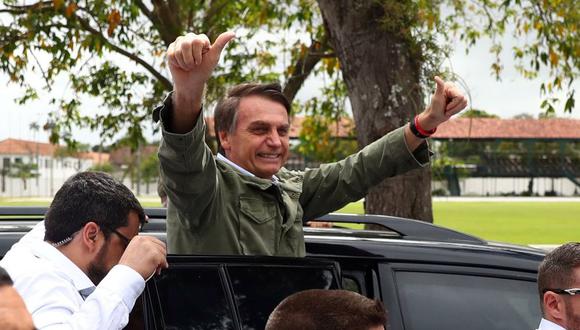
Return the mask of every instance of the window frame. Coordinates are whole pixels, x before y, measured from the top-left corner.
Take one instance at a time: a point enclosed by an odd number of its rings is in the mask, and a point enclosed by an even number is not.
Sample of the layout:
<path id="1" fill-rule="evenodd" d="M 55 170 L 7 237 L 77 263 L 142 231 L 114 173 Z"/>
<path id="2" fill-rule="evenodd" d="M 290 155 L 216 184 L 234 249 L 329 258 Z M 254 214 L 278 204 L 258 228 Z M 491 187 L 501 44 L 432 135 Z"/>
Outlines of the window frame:
<path id="1" fill-rule="evenodd" d="M 301 258 L 247 256 L 221 256 L 217 257 L 205 256 L 195 256 L 169 255 L 167 258 L 169 265 L 169 269 L 213 268 L 217 269 L 220 277 L 220 282 L 224 290 L 226 299 L 232 313 L 232 317 L 234 324 L 234 329 L 239 330 L 243 329 L 242 320 L 236 300 L 231 277 L 228 272 L 228 268 L 233 267 L 250 267 L 254 266 L 259 267 L 269 266 L 280 267 L 329 269 L 332 273 L 333 280 L 338 288 L 342 287 L 340 267 L 336 261 L 328 260 Z M 164 324 L 159 298 L 156 291 L 155 281 L 148 281 L 143 294 L 143 318 L 145 325 L 145 329 L 162 329 Z"/>

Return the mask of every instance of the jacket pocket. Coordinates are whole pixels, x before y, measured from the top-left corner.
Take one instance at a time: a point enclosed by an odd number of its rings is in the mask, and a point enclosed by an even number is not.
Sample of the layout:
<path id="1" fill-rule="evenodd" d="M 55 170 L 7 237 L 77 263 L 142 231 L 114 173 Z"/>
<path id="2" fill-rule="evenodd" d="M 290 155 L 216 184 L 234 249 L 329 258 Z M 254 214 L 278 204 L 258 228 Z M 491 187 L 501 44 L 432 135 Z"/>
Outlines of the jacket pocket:
<path id="1" fill-rule="evenodd" d="M 259 198 L 240 196 L 240 212 L 239 216 L 240 226 L 240 245 L 244 255 L 274 255 L 276 250 L 276 238 L 279 233 L 277 229 L 278 223 L 277 219 L 279 212 L 276 202 Z"/>

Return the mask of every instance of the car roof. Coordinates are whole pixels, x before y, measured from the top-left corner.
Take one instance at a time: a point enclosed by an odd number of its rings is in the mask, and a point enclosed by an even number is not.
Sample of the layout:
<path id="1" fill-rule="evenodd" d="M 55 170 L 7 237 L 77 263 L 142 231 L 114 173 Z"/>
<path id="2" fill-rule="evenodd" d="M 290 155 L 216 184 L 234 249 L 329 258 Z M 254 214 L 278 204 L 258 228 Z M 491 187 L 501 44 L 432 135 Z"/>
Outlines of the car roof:
<path id="1" fill-rule="evenodd" d="M 514 267 L 536 272 L 539 263 L 545 255 L 544 251 L 528 247 L 486 241 L 477 237 L 425 222 L 397 217 L 377 215 L 360 215 L 331 213 L 311 221 L 332 222 L 335 226 L 331 228 L 319 228 L 305 227 L 304 232 L 308 254 L 312 256 L 327 256 L 335 258 L 375 258 L 387 260 L 391 262 L 408 261 L 431 263 L 443 263 L 462 265 L 485 265 L 506 268 Z M 47 207 L 2 207 L 0 211 L 1 216 L 18 216 L 17 220 L 4 219 L 0 224 L 0 233 L 4 233 L 28 231 L 45 214 Z M 165 233 L 166 208 L 149 208 L 145 210 L 150 222 L 145 227 L 145 234 L 160 234 Z M 353 229 L 341 226 L 346 223 L 368 225 L 374 225 L 373 229 L 381 226 L 381 230 Z"/>

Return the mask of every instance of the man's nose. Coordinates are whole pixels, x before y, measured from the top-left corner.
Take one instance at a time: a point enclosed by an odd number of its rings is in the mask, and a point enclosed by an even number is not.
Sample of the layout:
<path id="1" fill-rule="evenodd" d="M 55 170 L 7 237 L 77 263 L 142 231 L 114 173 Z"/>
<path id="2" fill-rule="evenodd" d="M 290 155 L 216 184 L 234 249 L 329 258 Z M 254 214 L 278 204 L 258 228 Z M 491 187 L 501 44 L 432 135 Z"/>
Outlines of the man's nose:
<path id="1" fill-rule="evenodd" d="M 267 140 L 267 144 L 270 146 L 274 147 L 278 147 L 282 145 L 282 142 L 280 136 L 277 131 L 277 130 L 273 129 L 268 136 Z"/>

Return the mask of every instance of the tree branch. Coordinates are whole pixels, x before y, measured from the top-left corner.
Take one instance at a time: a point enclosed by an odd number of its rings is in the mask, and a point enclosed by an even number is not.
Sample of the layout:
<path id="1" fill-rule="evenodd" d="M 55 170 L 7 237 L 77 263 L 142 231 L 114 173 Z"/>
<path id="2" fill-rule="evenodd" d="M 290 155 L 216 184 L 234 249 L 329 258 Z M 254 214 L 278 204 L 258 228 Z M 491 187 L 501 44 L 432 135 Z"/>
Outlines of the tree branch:
<path id="1" fill-rule="evenodd" d="M 159 28 L 164 27 L 160 31 L 162 38 L 166 46 L 167 46 L 174 41 L 180 35 L 182 30 L 180 18 L 178 8 L 176 11 L 175 9 L 178 5 L 172 2 L 173 3 L 168 4 L 161 0 L 152 0 L 154 8 L 153 14 L 156 14 L 160 22 L 158 26 Z"/>
<path id="2" fill-rule="evenodd" d="M 99 31 L 93 28 L 87 21 L 80 17 L 76 15 L 74 15 L 84 29 L 94 35 L 98 36 L 105 43 L 110 47 L 110 49 L 134 61 L 144 67 L 148 71 L 157 79 L 158 79 L 167 90 L 171 90 L 172 86 L 172 82 L 159 72 L 152 66 L 138 56 L 127 51 L 112 43 Z"/>
<path id="3" fill-rule="evenodd" d="M 30 10 L 46 9 L 48 8 L 52 9 L 53 7 L 53 1 L 39 1 L 39 2 L 28 5 L 15 5 L 9 4 L 4 1 L 3 4 L 7 7 L 13 10 L 18 10 L 16 11 L 24 12 Z"/>
<path id="4" fill-rule="evenodd" d="M 303 57 L 299 58 L 293 67 L 292 75 L 289 77 L 283 90 L 284 95 L 292 102 L 293 100 L 305 81 L 321 58 L 327 57 L 331 57 L 334 53 L 325 53 L 324 50 L 330 50 L 326 34 L 321 42 L 313 41 Z"/>
<path id="5" fill-rule="evenodd" d="M 213 21 L 215 20 L 215 16 L 218 15 L 227 4 L 228 0 L 223 1 L 217 0 L 212 0 L 209 5 L 204 15 L 202 25 L 206 29 L 203 33 L 207 34 L 211 41 L 217 36 L 219 31 L 215 31 Z"/>
<path id="6" fill-rule="evenodd" d="M 143 1 L 139 0 L 135 0 L 135 3 L 141 11 L 149 20 L 152 24 L 154 28 L 158 31 L 161 38 L 166 47 L 176 39 L 178 35 L 172 30 L 174 24 L 170 24 L 162 19 L 159 15 L 160 10 L 154 3 L 154 7 L 153 11 L 148 8 Z M 160 1 L 155 1 L 159 6 L 165 6 Z M 170 23 L 174 21 L 170 20 Z M 176 13 L 179 11 L 175 11 Z"/>

